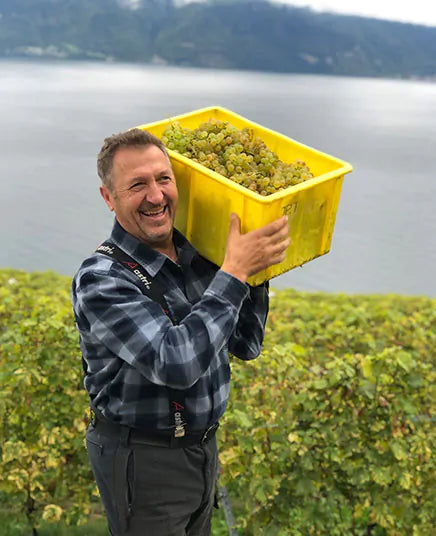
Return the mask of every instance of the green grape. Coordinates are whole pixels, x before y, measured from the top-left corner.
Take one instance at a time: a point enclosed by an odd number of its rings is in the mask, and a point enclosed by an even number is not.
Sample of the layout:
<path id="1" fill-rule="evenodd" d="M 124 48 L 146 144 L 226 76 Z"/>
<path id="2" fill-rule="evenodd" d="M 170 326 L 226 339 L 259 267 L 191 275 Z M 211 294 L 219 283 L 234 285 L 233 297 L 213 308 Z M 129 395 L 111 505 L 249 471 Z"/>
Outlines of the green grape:
<path id="1" fill-rule="evenodd" d="M 262 196 L 266 196 L 301 183 L 313 177 L 307 164 L 301 160 L 296 160 L 291 163 L 285 163 L 279 160 L 276 154 L 268 148 L 261 138 L 254 136 L 253 130 L 246 127 L 239 129 L 227 122 L 211 118 L 209 121 L 201 123 L 197 129 L 190 129 L 183 127 L 177 122 L 171 123 L 163 133 L 162 140 L 167 147 L 193 160 Z"/>

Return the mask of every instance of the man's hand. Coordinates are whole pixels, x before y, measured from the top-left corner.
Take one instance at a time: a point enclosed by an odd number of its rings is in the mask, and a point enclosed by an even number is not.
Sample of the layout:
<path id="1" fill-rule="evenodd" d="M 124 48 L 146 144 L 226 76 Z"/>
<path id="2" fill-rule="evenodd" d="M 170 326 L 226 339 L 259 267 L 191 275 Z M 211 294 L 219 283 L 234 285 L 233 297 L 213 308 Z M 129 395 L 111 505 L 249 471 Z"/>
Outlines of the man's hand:
<path id="1" fill-rule="evenodd" d="M 224 260 L 221 269 L 239 279 L 245 283 L 249 277 L 275 264 L 282 262 L 285 258 L 286 254 L 286 250 L 290 243 L 290 239 L 288 236 L 289 231 L 287 223 L 287 216 L 283 216 L 276 220 L 262 227 L 249 232 L 245 234 L 241 234 L 240 225 L 240 219 L 236 214 L 232 213 Z"/>

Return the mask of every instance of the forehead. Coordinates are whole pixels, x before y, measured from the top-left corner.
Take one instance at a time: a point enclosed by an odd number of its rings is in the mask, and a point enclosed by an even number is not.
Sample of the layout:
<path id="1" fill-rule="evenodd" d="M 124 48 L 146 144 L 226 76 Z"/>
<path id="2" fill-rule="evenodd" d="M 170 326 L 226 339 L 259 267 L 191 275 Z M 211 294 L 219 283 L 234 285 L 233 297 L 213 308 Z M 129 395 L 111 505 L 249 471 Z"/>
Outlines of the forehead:
<path id="1" fill-rule="evenodd" d="M 161 149 L 155 145 L 147 145 L 145 146 L 136 146 L 120 147 L 115 153 L 113 161 L 113 169 L 114 175 L 122 175 L 126 176 L 160 172 L 171 172 L 171 164 L 165 153 Z"/>

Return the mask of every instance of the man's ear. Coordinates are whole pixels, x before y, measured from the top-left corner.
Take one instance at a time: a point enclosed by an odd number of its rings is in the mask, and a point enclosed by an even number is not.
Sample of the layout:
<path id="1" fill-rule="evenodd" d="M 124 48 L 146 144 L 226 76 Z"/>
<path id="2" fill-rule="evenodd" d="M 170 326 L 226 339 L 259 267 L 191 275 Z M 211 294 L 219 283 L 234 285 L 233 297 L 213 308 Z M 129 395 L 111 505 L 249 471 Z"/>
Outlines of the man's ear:
<path id="1" fill-rule="evenodd" d="M 110 210 L 110 211 L 114 211 L 113 201 L 113 197 L 109 189 L 101 184 L 100 189 L 100 193 L 104 200 Z"/>

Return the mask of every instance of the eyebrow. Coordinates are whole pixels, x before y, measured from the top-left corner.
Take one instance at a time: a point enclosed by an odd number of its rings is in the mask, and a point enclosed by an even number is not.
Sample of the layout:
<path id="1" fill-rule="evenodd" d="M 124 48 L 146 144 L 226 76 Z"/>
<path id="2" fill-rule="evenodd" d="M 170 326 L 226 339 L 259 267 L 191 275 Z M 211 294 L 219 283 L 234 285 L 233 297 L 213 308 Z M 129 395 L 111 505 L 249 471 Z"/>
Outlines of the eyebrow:
<path id="1" fill-rule="evenodd" d="M 165 170 L 164 170 L 158 174 L 159 177 L 166 176 L 174 176 L 174 172 L 172 168 L 173 167 L 170 167 Z"/>
<path id="2" fill-rule="evenodd" d="M 170 176 L 175 176 L 173 171 L 171 167 L 170 167 L 158 173 L 157 177 Z M 136 176 L 129 179 L 129 183 L 132 184 L 139 181 L 144 181 L 148 179 L 142 175 L 138 176 Z"/>

